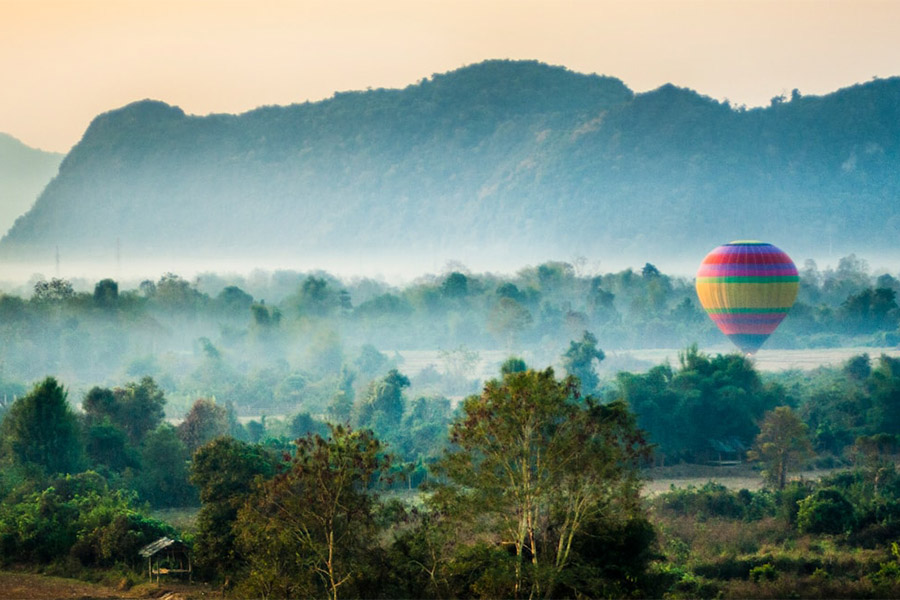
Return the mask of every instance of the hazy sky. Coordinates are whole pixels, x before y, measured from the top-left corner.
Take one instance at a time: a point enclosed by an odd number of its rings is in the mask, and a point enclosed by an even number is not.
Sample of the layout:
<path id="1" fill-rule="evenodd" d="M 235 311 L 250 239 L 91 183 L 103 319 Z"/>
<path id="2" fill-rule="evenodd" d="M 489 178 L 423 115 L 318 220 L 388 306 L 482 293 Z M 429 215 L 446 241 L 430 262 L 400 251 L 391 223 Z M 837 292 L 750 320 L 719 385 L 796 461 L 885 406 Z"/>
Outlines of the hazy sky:
<path id="1" fill-rule="evenodd" d="M 0 129 L 35 147 L 64 152 L 77 142 L 94 115 L 147 97 L 181 106 L 187 113 L 242 112 L 264 104 L 284 104 L 327 98 L 336 90 L 405 86 L 420 79 L 490 58 L 536 59 L 575 70 L 616 76 L 638 93 L 671 82 L 716 98 L 750 106 L 768 104 L 770 97 L 799 88 L 803 94 L 820 94 L 873 78 L 900 75 L 900 0 L 773 1 L 707 0 L 698 1 L 588 0 L 342 0 L 249 1 L 227 0 L 0 0 Z"/>

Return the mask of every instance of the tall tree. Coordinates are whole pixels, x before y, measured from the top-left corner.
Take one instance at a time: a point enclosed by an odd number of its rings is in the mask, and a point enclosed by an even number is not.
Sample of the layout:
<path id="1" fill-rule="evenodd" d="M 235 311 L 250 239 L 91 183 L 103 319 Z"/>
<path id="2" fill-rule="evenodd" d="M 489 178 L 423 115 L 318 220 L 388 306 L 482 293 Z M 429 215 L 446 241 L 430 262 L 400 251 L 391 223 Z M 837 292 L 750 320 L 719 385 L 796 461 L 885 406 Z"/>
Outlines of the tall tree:
<path id="1" fill-rule="evenodd" d="M 54 378 L 48 377 L 36 386 L 25 396 L 15 401 L 5 415 L 0 428 L 0 454 L 15 463 L 23 465 L 37 465 L 49 474 L 78 472 L 82 464 L 83 450 L 79 429 L 78 418 L 68 405 L 66 391 Z"/>
<path id="2" fill-rule="evenodd" d="M 346 587 L 352 587 L 376 542 L 376 529 L 373 512 L 376 500 L 371 490 L 373 481 L 390 466 L 380 444 L 368 430 L 352 431 L 341 426 L 332 426 L 329 440 L 313 434 L 296 441 L 297 450 L 288 471 L 261 485 L 257 494 L 245 503 L 239 514 L 236 529 L 239 541 L 251 565 L 249 580 L 254 594 L 266 596 L 273 592 L 287 596 L 329 597 L 336 600 Z"/>
<path id="3" fill-rule="evenodd" d="M 595 360 L 597 364 L 605 358 L 605 353 L 597 347 L 598 339 L 591 333 L 585 330 L 580 341 L 572 341 L 567 351 L 563 354 L 562 361 L 567 373 L 578 378 L 581 384 L 581 388 L 586 394 L 594 392 L 599 382 L 595 367 Z"/>
<path id="4" fill-rule="evenodd" d="M 574 378 L 557 381 L 551 368 L 539 373 L 533 370 L 507 373 L 502 380 L 488 381 L 481 395 L 466 398 L 462 415 L 451 427 L 452 447 L 440 464 L 453 486 L 445 490 L 452 498 L 454 490 L 459 493 L 454 502 L 472 517 L 472 522 L 486 520 L 495 540 L 510 543 L 515 554 L 513 596 L 550 596 L 570 562 L 573 544 L 587 522 L 601 515 L 608 517 L 636 514 L 638 502 L 638 462 L 648 454 L 644 440 L 624 402 L 600 405 L 589 398 L 580 398 Z"/>
<path id="5" fill-rule="evenodd" d="M 779 406 L 765 415 L 760 427 L 760 432 L 756 438 L 754 446 L 748 453 L 748 459 L 761 461 L 765 466 L 764 477 L 768 485 L 784 490 L 788 470 L 813 454 L 807 426 L 789 406 Z"/>
<path id="6" fill-rule="evenodd" d="M 277 470 L 278 461 L 275 456 L 260 446 L 248 444 L 232 438 L 223 437 L 206 444 L 195 453 L 190 468 L 190 480 L 198 488 L 202 506 L 197 518 L 196 556 L 201 568 L 219 576 L 233 575 L 244 561 L 236 546 L 234 526 L 240 508 L 251 493 L 254 480 L 258 477 L 271 478 Z"/>
<path id="7" fill-rule="evenodd" d="M 411 385 L 408 378 L 397 370 L 393 368 L 383 377 L 374 381 L 369 385 L 366 396 L 362 398 L 357 410 L 357 423 L 362 427 L 372 427 L 382 435 L 391 432 L 400 425 L 405 409 L 406 402 L 402 391 Z"/>

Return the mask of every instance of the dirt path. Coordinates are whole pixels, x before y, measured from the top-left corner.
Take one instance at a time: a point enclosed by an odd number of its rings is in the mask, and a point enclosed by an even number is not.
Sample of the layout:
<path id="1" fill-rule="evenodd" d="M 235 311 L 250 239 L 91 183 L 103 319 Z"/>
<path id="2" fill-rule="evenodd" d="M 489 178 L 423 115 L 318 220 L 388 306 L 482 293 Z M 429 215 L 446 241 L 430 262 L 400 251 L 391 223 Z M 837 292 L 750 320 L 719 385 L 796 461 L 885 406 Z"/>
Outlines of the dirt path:
<path id="1" fill-rule="evenodd" d="M 69 599 L 108 599 L 125 597 L 124 593 L 101 585 L 84 582 L 76 580 L 35 574 L 0 571 L 0 598 L 11 600 L 46 600 Z"/>
<path id="2" fill-rule="evenodd" d="M 173 583 L 160 585 L 142 584 L 127 590 L 119 590 L 103 585 L 73 579 L 12 571 L 0 571 L 0 599 L 5 600 L 107 600 L 118 599 L 193 600 L 220 596 L 206 586 Z"/>

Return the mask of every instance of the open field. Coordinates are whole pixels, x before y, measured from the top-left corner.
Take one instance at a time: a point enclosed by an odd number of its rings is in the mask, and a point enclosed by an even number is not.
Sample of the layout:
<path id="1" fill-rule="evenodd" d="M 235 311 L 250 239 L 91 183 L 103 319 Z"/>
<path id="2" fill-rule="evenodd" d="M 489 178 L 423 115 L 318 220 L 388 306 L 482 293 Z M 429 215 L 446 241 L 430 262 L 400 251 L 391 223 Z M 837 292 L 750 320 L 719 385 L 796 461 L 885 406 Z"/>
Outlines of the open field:
<path id="1" fill-rule="evenodd" d="M 762 349 L 751 357 L 758 370 L 770 372 L 788 370 L 810 370 L 824 366 L 837 366 L 853 356 L 866 353 L 874 359 L 883 354 L 896 358 L 900 356 L 900 347 L 853 347 L 802 349 L 793 350 L 781 349 Z M 603 365 L 631 371 L 640 371 L 668 360 L 675 367 L 678 363 L 678 353 L 684 349 L 635 349 L 631 350 L 606 350 L 607 357 Z M 446 371 L 445 361 L 440 351 L 420 350 L 382 350 L 389 355 L 403 357 L 399 369 L 408 376 L 414 376 L 430 365 L 442 372 Z M 478 356 L 477 364 L 466 375 L 471 378 L 488 379 L 497 376 L 500 366 L 511 353 L 497 350 L 474 350 Z M 699 350 L 709 354 L 728 353 L 736 351 L 735 347 L 722 345 Z"/>
<path id="2" fill-rule="evenodd" d="M 893 357 L 900 357 L 900 347 L 843 347 L 841 348 L 824 348 L 789 350 L 783 349 L 762 349 L 751 358 L 759 371 L 809 370 L 824 366 L 837 366 L 851 357 L 865 353 L 874 359 L 883 354 Z M 654 364 L 659 364 L 667 360 L 674 366 L 678 364 L 678 353 L 683 349 L 649 349 L 647 350 L 631 350 L 611 352 L 606 353 L 611 357 L 626 356 Z M 735 352 L 735 347 L 700 348 L 703 352 L 711 354 Z"/>
<path id="3" fill-rule="evenodd" d="M 680 465 L 647 469 L 643 473 L 645 479 L 642 494 L 651 497 L 667 491 L 673 486 L 677 488 L 685 488 L 689 486 L 700 487 L 709 482 L 718 483 L 732 490 L 748 489 L 755 492 L 763 487 L 763 480 L 758 470 L 748 463 L 743 463 L 738 465 L 728 466 Z M 813 469 L 789 473 L 790 479 L 816 480 L 839 469 Z"/>

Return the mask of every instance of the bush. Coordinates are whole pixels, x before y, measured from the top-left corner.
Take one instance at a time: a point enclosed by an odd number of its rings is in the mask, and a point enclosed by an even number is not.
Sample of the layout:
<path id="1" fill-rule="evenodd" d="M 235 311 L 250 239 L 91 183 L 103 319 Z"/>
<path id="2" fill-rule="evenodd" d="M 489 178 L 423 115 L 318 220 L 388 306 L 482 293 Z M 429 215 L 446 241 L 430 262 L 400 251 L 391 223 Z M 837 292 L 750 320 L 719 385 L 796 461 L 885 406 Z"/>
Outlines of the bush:
<path id="1" fill-rule="evenodd" d="M 833 489 L 822 489 L 799 502 L 797 517 L 797 527 L 801 532 L 808 533 L 840 534 L 851 530 L 855 521 L 853 505 L 848 501 L 840 491 Z"/>
<path id="2" fill-rule="evenodd" d="M 778 572 L 772 564 L 766 562 L 765 564 L 752 568 L 749 573 L 749 577 L 753 582 L 766 581 L 773 581 L 778 577 Z"/>

